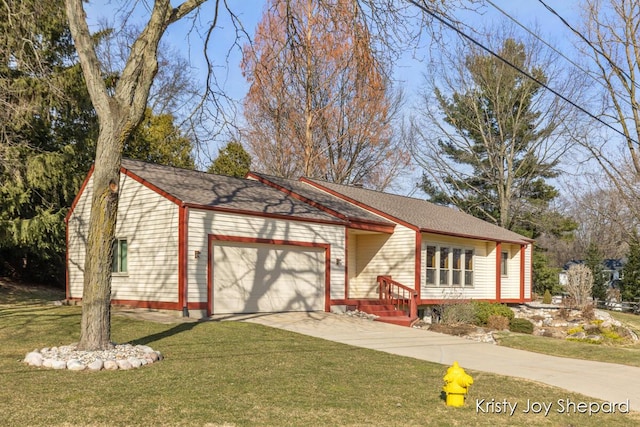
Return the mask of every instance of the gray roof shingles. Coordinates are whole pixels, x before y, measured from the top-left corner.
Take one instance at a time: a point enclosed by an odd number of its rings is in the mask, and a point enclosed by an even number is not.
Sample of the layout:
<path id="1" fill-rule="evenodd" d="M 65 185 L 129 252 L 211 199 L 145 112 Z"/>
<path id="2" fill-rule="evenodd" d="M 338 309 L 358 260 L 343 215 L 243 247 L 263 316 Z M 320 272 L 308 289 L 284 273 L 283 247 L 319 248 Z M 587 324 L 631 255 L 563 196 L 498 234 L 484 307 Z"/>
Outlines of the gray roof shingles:
<path id="1" fill-rule="evenodd" d="M 387 220 L 382 217 L 341 199 L 331 195 L 324 191 L 319 190 L 301 181 L 272 176 L 260 173 L 252 172 L 252 174 L 305 198 L 310 200 L 328 209 L 337 213 L 350 220 L 360 221 L 374 224 L 389 225 L 394 225 L 394 223 Z"/>
<path id="2" fill-rule="evenodd" d="M 127 159 L 122 159 L 122 167 L 147 182 L 186 204 L 208 208 L 216 208 L 289 217 L 326 222 L 341 222 L 338 218 L 312 206 L 287 195 L 281 191 L 267 186 L 254 180 L 236 178 L 154 164 Z"/>
<path id="3" fill-rule="evenodd" d="M 323 187 L 332 192 L 343 195 L 361 205 L 366 206 L 418 228 L 422 231 L 464 237 L 470 237 L 485 240 L 511 242 L 521 244 L 528 244 L 531 240 L 519 234 L 477 218 L 449 207 L 440 206 L 424 200 L 350 186 L 337 184 L 313 179 L 305 179 L 312 185 Z"/>

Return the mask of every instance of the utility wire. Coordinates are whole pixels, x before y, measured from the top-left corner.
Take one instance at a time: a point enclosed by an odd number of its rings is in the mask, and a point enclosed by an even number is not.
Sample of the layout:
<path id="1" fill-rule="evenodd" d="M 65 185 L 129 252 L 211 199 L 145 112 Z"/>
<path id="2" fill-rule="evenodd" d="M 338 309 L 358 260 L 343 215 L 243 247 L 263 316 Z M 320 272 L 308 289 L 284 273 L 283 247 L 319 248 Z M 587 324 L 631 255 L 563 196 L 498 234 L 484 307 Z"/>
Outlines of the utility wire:
<path id="1" fill-rule="evenodd" d="M 636 144 L 640 144 L 636 140 L 626 135 L 621 131 L 588 111 L 584 108 L 578 105 L 554 89 L 550 87 L 519 67 L 509 61 L 493 51 L 472 37 L 460 30 L 448 21 L 426 6 L 414 0 L 406 0 L 457 33 L 490 54 L 496 58 L 546 89 L 555 95 L 587 115 L 626 139 Z"/>
<path id="2" fill-rule="evenodd" d="M 631 84 L 640 90 L 640 85 L 637 84 L 626 71 L 622 69 L 611 60 L 608 55 L 596 46 L 579 31 L 577 30 L 560 15 L 553 8 L 548 5 L 542 0 L 538 0 L 544 7 L 561 20 L 561 22 L 569 28 L 573 32 L 590 46 L 594 51 L 605 59 L 615 71 L 623 76 L 628 79 Z"/>
<path id="3" fill-rule="evenodd" d="M 537 34 L 518 21 L 518 20 L 502 9 L 490 0 L 485 0 L 488 4 L 492 6 L 532 36 L 541 42 L 546 46 L 559 55 L 579 70 L 584 73 L 604 88 L 607 89 L 606 85 L 591 72 L 575 62 L 543 39 Z M 622 98 L 622 101 L 629 105 L 633 109 L 637 109 L 637 106 L 625 98 Z"/>

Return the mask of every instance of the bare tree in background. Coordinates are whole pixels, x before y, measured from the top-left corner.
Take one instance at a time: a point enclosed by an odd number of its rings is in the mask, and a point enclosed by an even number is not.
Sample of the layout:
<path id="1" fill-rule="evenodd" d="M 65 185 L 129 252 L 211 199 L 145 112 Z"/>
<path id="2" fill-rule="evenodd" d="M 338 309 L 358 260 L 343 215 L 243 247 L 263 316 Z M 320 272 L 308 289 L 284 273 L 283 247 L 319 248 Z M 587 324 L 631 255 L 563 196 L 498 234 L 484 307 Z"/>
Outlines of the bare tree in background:
<path id="1" fill-rule="evenodd" d="M 304 0 L 270 0 L 256 31 L 254 44 L 245 46 L 242 69 L 251 85 L 244 104 L 247 127 L 245 137 L 255 160 L 254 166 L 270 174 L 287 177 L 307 176 L 344 184 L 360 184 L 379 189 L 385 188 L 409 160 L 407 151 L 401 146 L 394 124 L 402 98 L 391 86 L 389 68 L 374 51 L 373 41 L 364 16 L 355 0 L 342 0 L 329 3 Z"/>
<path id="2" fill-rule="evenodd" d="M 607 223 L 617 223 L 621 214 L 625 218 L 623 227 L 630 227 L 628 231 L 635 230 L 640 223 L 640 122 L 640 29 L 637 24 L 640 13 L 640 0 L 586 0 L 580 3 L 583 14 L 583 22 L 580 31 L 582 36 L 577 47 L 588 61 L 593 83 L 592 88 L 596 101 L 592 105 L 599 118 L 616 129 L 618 133 L 596 122 L 590 133 L 581 138 L 581 142 L 601 168 L 595 183 L 595 191 L 609 194 L 611 201 L 607 211 L 600 214 L 607 215 Z M 629 218 L 635 219 L 629 224 Z"/>

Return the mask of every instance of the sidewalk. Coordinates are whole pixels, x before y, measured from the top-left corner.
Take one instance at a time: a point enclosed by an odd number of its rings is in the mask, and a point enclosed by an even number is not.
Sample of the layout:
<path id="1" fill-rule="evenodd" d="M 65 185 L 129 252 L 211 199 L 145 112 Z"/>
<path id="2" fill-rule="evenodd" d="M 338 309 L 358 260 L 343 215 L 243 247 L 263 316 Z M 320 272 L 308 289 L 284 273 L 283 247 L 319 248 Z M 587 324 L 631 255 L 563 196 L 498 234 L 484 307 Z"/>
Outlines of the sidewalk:
<path id="1" fill-rule="evenodd" d="M 475 370 L 522 378 L 540 382 L 610 402 L 623 402 L 629 399 L 631 410 L 640 411 L 640 368 L 608 363 L 563 358 L 518 350 L 423 330 L 391 325 L 332 313 L 315 312 L 311 313 L 282 313 L 248 316 L 237 319 L 346 344 L 448 365 L 456 361 L 466 370 Z"/>

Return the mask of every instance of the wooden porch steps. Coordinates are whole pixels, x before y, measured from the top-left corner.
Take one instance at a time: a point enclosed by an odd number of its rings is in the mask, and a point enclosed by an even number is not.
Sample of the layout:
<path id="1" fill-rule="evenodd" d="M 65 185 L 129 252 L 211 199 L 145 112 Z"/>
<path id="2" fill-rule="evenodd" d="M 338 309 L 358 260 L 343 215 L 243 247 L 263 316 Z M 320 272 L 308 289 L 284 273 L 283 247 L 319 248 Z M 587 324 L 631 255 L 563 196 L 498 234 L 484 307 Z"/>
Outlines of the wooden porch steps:
<path id="1" fill-rule="evenodd" d="M 410 327 L 419 319 L 417 318 L 413 319 L 406 314 L 408 313 L 402 310 L 398 310 L 391 304 L 387 304 L 386 302 L 377 300 L 372 300 L 365 303 L 359 303 L 357 307 L 358 310 L 363 312 L 377 316 L 374 320 L 377 321 L 397 325 Z"/>

